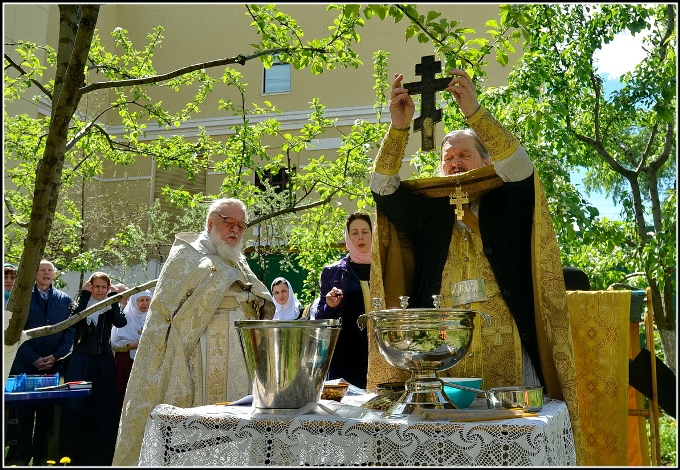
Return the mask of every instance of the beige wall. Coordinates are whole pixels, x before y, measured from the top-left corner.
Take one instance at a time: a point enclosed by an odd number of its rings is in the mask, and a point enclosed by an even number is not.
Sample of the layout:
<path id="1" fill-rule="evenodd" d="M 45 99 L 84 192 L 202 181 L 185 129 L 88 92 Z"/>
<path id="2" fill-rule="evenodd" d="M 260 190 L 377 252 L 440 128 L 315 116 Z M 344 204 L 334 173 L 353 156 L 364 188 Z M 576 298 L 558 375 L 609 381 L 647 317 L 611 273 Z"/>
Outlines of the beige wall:
<path id="1" fill-rule="evenodd" d="M 181 5 L 117 5 L 117 25 L 129 31 L 131 38 L 138 48 L 146 42 L 146 36 L 160 23 L 165 29 L 163 47 L 154 52 L 154 61 L 157 72 L 164 73 L 175 69 L 179 66 L 252 52 L 249 44 L 259 40 L 242 5 L 229 4 Z M 390 19 L 384 21 L 374 18 L 358 29 L 361 39 L 356 49 L 365 66 L 359 69 L 341 69 L 314 76 L 307 70 L 293 71 L 291 94 L 276 95 L 272 101 L 284 111 L 308 110 L 308 103 L 315 97 L 320 97 L 328 108 L 343 108 L 349 106 L 371 106 L 374 100 L 373 85 L 372 52 L 379 49 L 391 51 L 390 74 L 400 72 L 415 80 L 414 67 L 422 55 L 432 54 L 432 44 L 419 44 L 415 38 L 404 41 L 405 19 L 396 24 Z M 338 11 L 325 12 L 325 5 L 307 5 L 281 4 L 280 8 L 297 19 L 308 40 L 328 33 L 326 29 Z M 479 31 L 485 31 L 484 22 L 490 18 L 497 18 L 498 5 L 488 4 L 464 5 L 456 4 L 436 4 L 429 7 L 444 12 L 442 16 L 450 20 L 457 19 L 463 25 L 472 27 Z M 258 60 L 252 60 L 244 66 L 235 65 L 234 69 L 244 74 L 249 87 L 246 102 L 261 101 L 260 94 L 262 67 Z M 489 65 L 490 85 L 502 85 L 508 72 L 495 62 Z M 218 117 L 223 114 L 214 107 L 208 105 L 199 118 Z M 213 76 L 221 75 L 221 69 L 214 69 Z M 425 12 L 425 3 L 417 7 Z M 226 96 L 214 96 L 215 101 Z M 239 96 L 234 93 L 225 97 Z"/>
<path id="2" fill-rule="evenodd" d="M 51 37 L 48 33 L 48 28 L 51 6 L 47 5 L 19 5 L 3 4 L 3 14 L 4 36 L 3 48 L 5 52 L 11 51 L 15 48 L 6 46 L 19 40 L 34 42 L 40 45 L 48 43 L 54 44 L 57 36 Z M 38 110 L 34 103 L 30 101 L 30 96 L 26 95 L 20 102 L 11 103 L 6 111 L 16 114 L 28 114 L 33 117 L 38 117 Z M 44 63 L 45 53 L 37 52 Z M 11 57 L 18 61 L 18 54 L 10 53 Z"/>
<path id="3" fill-rule="evenodd" d="M 405 74 L 405 82 L 421 80 L 415 73 L 415 65 L 425 55 L 432 55 L 432 43 L 420 44 L 415 37 L 405 41 L 404 32 L 407 22 L 404 18 L 398 25 L 391 18 L 381 21 L 374 17 L 358 30 L 362 40 L 355 48 L 364 64 L 360 69 L 325 70 L 322 75 L 312 75 L 309 70 L 292 70 L 291 93 L 262 95 L 262 66 L 259 60 L 248 61 L 245 66 L 235 65 L 234 69 L 242 73 L 248 86 L 244 102 L 261 104 L 266 98 L 284 112 L 279 118 L 286 129 L 299 129 L 309 110 L 309 104 L 316 96 L 326 107 L 327 115 L 339 118 L 345 130 L 358 117 L 374 121 L 373 104 L 375 100 L 372 58 L 374 51 L 382 49 L 390 52 L 388 77 L 397 72 Z M 110 51 L 114 47 L 110 32 L 117 27 L 126 28 L 136 49 L 140 50 L 148 43 L 147 36 L 157 26 L 162 24 L 164 40 L 161 47 L 153 52 L 156 73 L 167 73 L 180 67 L 204 61 L 253 53 L 250 44 L 259 41 L 243 4 L 102 4 L 97 27 L 103 42 Z M 21 39 L 56 45 L 59 14 L 57 4 L 27 5 L 4 5 L 5 42 Z M 125 167 L 108 165 L 102 180 L 101 194 L 115 195 L 123 207 L 128 202 L 149 201 L 154 189 L 147 178 L 154 176 L 153 164 L 146 158 L 141 158 L 135 163 Z M 227 125 L 233 124 L 234 118 L 216 107 L 219 99 L 241 100 L 235 91 L 220 85 L 192 121 L 169 131 L 157 130 L 149 123 L 149 140 L 159 132 L 166 136 L 180 132 L 184 135 L 194 135 L 198 125 L 205 125 L 211 134 L 219 138 L 228 134 Z M 421 15 L 431 9 L 442 12 L 442 18 L 460 21 L 462 27 L 471 27 L 485 36 L 485 21 L 498 17 L 498 4 L 418 4 Z M 306 40 L 330 34 L 327 29 L 338 11 L 327 12 L 324 4 L 279 4 L 280 9 L 296 18 L 306 34 Z M 177 93 L 156 89 L 151 92 L 154 99 L 161 100 L 170 111 L 177 111 L 192 97 L 190 92 Z M 502 68 L 489 56 L 487 85 L 500 86 L 506 83 L 509 67 Z M 92 115 L 112 101 L 112 95 L 101 95 L 85 100 L 81 110 Z M 50 111 L 47 107 L 39 108 L 29 101 L 7 105 L 9 113 L 29 112 L 33 116 Z M 302 170 L 308 158 L 322 154 L 329 156 L 335 155 L 335 148 L 293 154 L 293 163 Z M 146 183 L 136 186 L 133 192 L 127 191 L 119 180 L 126 177 L 141 178 Z M 206 190 L 213 192 L 220 186 L 220 175 L 207 175 Z M 413 154 L 420 146 L 421 139 L 418 132 L 410 140 L 406 154 Z M 119 121 L 116 113 L 108 113 L 106 122 L 115 129 Z M 269 138 L 265 141 L 275 151 L 281 143 L 277 138 Z M 443 124 L 439 122 L 435 134 L 435 142 L 444 136 Z M 224 66 L 209 71 L 215 77 L 221 76 Z M 340 133 L 332 129 L 323 138 L 339 137 Z M 102 75 L 90 75 L 90 82 L 104 79 Z M 382 120 L 389 120 L 389 114 L 385 113 Z"/>

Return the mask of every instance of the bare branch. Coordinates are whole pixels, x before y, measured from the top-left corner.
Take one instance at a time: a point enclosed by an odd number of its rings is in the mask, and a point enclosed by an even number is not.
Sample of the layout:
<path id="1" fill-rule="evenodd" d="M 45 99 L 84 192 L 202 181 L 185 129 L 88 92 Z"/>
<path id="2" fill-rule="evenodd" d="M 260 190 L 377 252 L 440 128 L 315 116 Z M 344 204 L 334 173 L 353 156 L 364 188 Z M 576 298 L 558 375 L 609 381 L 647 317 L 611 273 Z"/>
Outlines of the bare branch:
<path id="1" fill-rule="evenodd" d="M 71 316 L 65 320 L 54 325 L 45 326 L 24 331 L 29 339 L 46 336 L 65 330 L 84 318 L 95 312 L 112 304 L 156 285 L 158 280 L 155 279 L 110 297 L 89 307 L 75 315 Z"/>
<path id="2" fill-rule="evenodd" d="M 653 150 L 655 146 L 654 143 L 655 138 L 658 132 L 658 123 L 655 122 L 652 128 L 649 136 L 647 142 L 647 144 L 638 165 L 638 170 L 642 169 L 645 165 L 650 154 Z"/>
<path id="3" fill-rule="evenodd" d="M 596 150 L 601 157 L 616 171 L 628 179 L 635 178 L 637 174 L 636 172 L 628 169 L 623 166 L 614 158 L 612 156 L 602 144 L 601 142 L 572 130 L 575 137 L 580 141 L 589 145 Z"/>
<path id="4" fill-rule="evenodd" d="M 674 128 L 672 123 L 668 123 L 666 127 L 666 134 L 664 144 L 662 151 L 657 159 L 650 163 L 650 168 L 657 170 L 663 166 L 667 162 L 671 155 L 671 151 L 675 141 L 674 134 Z"/>
<path id="5" fill-rule="evenodd" d="M 219 59 L 196 64 L 180 68 L 168 73 L 164 74 L 141 78 L 106 82 L 99 82 L 88 85 L 78 90 L 81 96 L 89 92 L 100 89 L 106 89 L 120 87 L 126 87 L 151 84 L 162 82 L 199 70 L 232 64 L 237 64 L 244 65 L 248 61 L 264 55 L 270 55 L 279 53 L 289 51 L 288 47 L 260 51 L 250 55 L 239 55 L 235 57 Z M 329 53 L 325 49 L 311 48 L 301 48 L 302 50 L 321 53 Z"/>
<path id="6" fill-rule="evenodd" d="M 249 227 L 270 219 L 286 214 L 299 212 L 329 203 L 333 198 L 335 194 L 340 190 L 336 189 L 325 198 L 306 205 L 299 206 L 295 207 L 289 207 L 266 215 L 255 219 L 247 224 Z"/>

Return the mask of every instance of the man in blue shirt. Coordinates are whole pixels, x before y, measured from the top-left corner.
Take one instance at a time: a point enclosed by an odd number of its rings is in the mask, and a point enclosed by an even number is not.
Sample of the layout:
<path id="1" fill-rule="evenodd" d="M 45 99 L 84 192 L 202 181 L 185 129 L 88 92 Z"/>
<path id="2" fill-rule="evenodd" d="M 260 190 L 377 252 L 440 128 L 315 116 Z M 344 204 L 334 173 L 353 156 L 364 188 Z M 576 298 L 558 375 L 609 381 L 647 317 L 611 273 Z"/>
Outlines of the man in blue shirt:
<path id="1" fill-rule="evenodd" d="M 74 339 L 74 328 L 68 328 L 60 332 L 50 335 L 31 339 L 22 344 L 18 349 L 16 357 L 10 370 L 10 376 L 24 373 L 28 375 L 63 374 L 63 359 L 70 353 Z M 19 466 L 27 465 L 32 457 L 34 465 L 46 465 L 49 434 L 53 424 L 53 404 L 44 404 L 40 405 L 28 404 L 17 406 L 17 448 L 13 463 Z M 41 260 L 33 289 L 28 317 L 24 330 L 56 324 L 68 319 L 71 297 L 51 286 L 55 276 L 55 267 L 50 261 Z M 49 456 L 57 461 L 61 456 Z"/>

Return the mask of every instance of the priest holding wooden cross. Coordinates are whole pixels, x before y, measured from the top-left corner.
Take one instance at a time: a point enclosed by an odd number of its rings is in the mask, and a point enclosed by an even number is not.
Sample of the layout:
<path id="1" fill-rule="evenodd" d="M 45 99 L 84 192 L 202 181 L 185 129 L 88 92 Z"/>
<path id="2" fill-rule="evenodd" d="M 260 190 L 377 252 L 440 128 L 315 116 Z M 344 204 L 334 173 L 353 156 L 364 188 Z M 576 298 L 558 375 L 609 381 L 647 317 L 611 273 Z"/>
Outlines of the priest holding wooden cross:
<path id="1" fill-rule="evenodd" d="M 442 308 L 461 308 L 489 313 L 493 322 L 487 328 L 476 315 L 472 343 L 465 358 L 439 375 L 455 377 L 482 376 L 484 388 L 512 385 L 542 385 L 552 399 L 575 400 L 573 354 L 570 341 L 566 299 L 558 246 L 544 193 L 533 164 L 522 145 L 478 100 L 475 84 L 464 70 L 453 69 L 446 91 L 452 93 L 470 128 L 448 132 L 441 142 L 440 177 L 401 181 L 399 173 L 415 109 L 408 84 L 402 86 L 403 74 L 395 74 L 389 105 L 391 124 L 376 157 L 370 183 L 377 210 L 372 267 L 371 297 L 383 298 L 385 308 L 399 308 L 399 296 L 408 295 L 410 308 L 433 308 L 433 295 L 442 295 Z M 367 389 L 374 389 L 377 384 L 406 380 L 409 374 L 390 366 L 383 360 L 374 344 L 369 343 L 369 363 Z"/>

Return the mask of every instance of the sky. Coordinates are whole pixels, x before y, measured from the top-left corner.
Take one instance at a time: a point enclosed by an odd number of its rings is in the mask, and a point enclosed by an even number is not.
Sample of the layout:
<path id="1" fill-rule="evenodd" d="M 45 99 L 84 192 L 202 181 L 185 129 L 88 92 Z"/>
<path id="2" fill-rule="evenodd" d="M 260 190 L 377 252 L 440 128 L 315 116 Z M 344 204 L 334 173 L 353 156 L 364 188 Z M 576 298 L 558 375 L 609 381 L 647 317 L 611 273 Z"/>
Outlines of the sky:
<path id="1" fill-rule="evenodd" d="M 597 60 L 598 69 L 605 80 L 604 85 L 605 92 L 609 93 L 622 87 L 619 79 L 624 73 L 632 70 L 644 57 L 642 42 L 643 33 L 639 33 L 634 36 L 627 33 L 618 35 L 613 41 L 605 45 L 594 55 Z M 598 208 L 600 216 L 615 220 L 621 220 L 621 207 L 615 205 L 601 193 L 594 193 L 586 194 L 581 182 L 585 172 L 571 174 L 572 181 L 590 204 Z"/>

